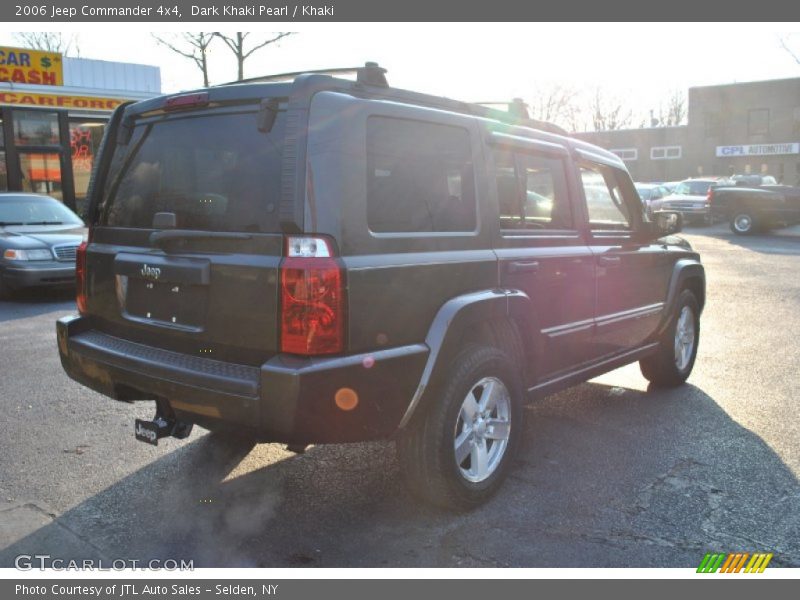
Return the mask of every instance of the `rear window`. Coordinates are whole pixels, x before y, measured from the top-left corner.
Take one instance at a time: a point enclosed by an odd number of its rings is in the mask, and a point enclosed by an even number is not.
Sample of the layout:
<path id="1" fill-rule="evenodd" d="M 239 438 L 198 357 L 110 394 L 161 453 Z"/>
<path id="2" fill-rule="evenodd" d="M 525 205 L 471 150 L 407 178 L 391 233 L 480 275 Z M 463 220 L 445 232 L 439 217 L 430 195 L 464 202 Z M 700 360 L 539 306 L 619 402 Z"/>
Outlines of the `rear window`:
<path id="1" fill-rule="evenodd" d="M 378 117 L 370 117 L 367 128 L 368 179 L 367 215 L 369 228 L 374 232 L 468 232 L 476 229 L 476 207 L 475 186 L 469 134 L 467 130 L 456 127 L 408 120 Z"/>
<path id="2" fill-rule="evenodd" d="M 675 188 L 675 193 L 679 195 L 687 195 L 702 196 L 707 194 L 710 186 L 711 186 L 711 182 L 705 181 L 686 181 L 681 183 Z"/>
<path id="3" fill-rule="evenodd" d="M 176 228 L 211 231 L 280 232 L 278 216 L 284 113 L 280 113 L 269 134 L 257 129 L 257 113 L 251 112 L 174 118 L 163 121 L 137 124 L 129 143 L 117 148 L 111 166 L 100 214 L 100 223 L 108 226 L 132 228 L 152 228 L 154 214 L 160 212 L 176 213 Z"/>

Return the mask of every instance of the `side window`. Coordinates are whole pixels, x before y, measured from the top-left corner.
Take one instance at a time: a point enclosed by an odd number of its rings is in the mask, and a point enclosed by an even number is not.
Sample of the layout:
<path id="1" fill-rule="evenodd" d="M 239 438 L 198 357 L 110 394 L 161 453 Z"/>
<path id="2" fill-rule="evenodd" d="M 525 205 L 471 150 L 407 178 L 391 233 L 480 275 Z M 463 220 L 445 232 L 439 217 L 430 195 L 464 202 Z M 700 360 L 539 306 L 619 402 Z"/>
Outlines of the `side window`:
<path id="1" fill-rule="evenodd" d="M 525 153 L 496 152 L 495 157 L 497 190 L 499 199 L 501 228 L 507 230 L 570 229 L 574 226 L 567 188 L 564 164 L 560 159 Z"/>
<path id="2" fill-rule="evenodd" d="M 462 128 L 394 118 L 370 117 L 367 124 L 367 218 L 369 228 L 374 232 L 468 232 L 476 229 L 476 195 L 469 132 Z"/>
<path id="3" fill-rule="evenodd" d="M 494 152 L 497 191 L 499 203 L 499 216 L 502 229 L 514 229 L 519 227 L 521 210 L 520 206 L 521 190 L 517 176 L 514 155 L 508 152 Z"/>
<path id="4" fill-rule="evenodd" d="M 598 165 L 581 166 L 580 170 L 591 230 L 618 230 L 627 231 L 631 229 L 632 222 L 630 213 L 623 200 L 622 193 L 612 170 L 609 168 Z"/>

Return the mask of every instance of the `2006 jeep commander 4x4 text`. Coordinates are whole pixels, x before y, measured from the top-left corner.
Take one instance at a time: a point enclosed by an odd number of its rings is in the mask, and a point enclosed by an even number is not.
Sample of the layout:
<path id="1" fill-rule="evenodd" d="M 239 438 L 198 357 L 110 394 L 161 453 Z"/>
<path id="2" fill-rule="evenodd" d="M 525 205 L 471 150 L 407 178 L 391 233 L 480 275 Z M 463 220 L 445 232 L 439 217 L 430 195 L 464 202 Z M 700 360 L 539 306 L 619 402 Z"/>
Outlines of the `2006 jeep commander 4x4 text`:
<path id="1" fill-rule="evenodd" d="M 648 222 L 624 164 L 612 153 L 568 137 L 555 126 L 530 120 L 520 110 L 506 112 L 388 87 L 383 70 L 368 62 L 353 81 L 317 73 L 218 87 L 121 106 L 111 117 L 94 173 L 87 216 L 91 233 L 78 258 L 78 315 L 56 323 L 61 361 L 70 377 L 118 401 L 156 400 L 154 421 L 136 421 L 136 437 L 153 443 L 167 435 L 186 437 L 194 424 L 294 446 L 395 438 L 402 470 L 413 491 L 436 504 L 463 508 L 479 504 L 500 486 L 522 436 L 522 403 L 635 361 L 654 385 L 682 384 L 693 368 L 705 295 L 704 271 L 697 254 L 674 233 L 680 228 L 679 214 L 661 213 Z"/>

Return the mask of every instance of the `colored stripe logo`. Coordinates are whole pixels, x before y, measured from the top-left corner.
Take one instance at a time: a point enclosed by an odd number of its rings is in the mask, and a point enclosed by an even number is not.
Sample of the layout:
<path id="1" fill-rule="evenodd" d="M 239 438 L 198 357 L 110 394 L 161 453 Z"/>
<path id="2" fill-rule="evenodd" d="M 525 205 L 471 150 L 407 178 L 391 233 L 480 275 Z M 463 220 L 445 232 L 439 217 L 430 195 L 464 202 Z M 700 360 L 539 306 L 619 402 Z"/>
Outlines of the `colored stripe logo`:
<path id="1" fill-rule="evenodd" d="M 696 572 L 699 573 L 738 573 L 742 572 L 747 573 L 763 573 L 766 568 L 773 557 L 773 553 L 707 553 L 702 560 Z"/>

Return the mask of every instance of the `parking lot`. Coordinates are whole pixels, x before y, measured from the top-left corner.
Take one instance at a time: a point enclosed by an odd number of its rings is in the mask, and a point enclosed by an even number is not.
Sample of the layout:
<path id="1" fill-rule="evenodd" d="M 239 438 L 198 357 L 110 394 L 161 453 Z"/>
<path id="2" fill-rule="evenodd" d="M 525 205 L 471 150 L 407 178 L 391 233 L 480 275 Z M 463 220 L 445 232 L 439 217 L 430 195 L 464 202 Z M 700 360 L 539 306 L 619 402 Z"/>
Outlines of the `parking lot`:
<path id="1" fill-rule="evenodd" d="M 725 225 L 689 229 L 685 235 L 701 253 L 707 271 L 708 298 L 695 370 L 687 385 L 674 390 L 649 392 L 635 364 L 529 406 L 526 440 L 511 478 L 492 501 L 472 513 L 455 515 L 428 508 L 413 501 L 399 481 L 391 443 L 312 447 L 303 455 L 294 455 L 278 445 L 237 446 L 218 443 L 198 428 L 188 440 L 165 439 L 156 449 L 133 440 L 134 418 L 152 418 L 152 403 L 118 404 L 77 385 L 62 372 L 55 343 L 55 318 L 73 312 L 71 293 L 30 293 L 0 304 L 0 403 L 3 413 L 0 441 L 0 567 L 13 566 L 17 554 L 46 554 L 63 559 L 193 559 L 195 566 L 430 567 L 471 566 L 557 567 L 697 567 L 705 552 L 765 551 L 776 554 L 771 565 L 800 567 L 800 439 L 800 227 L 752 238 L 734 237 Z"/>

